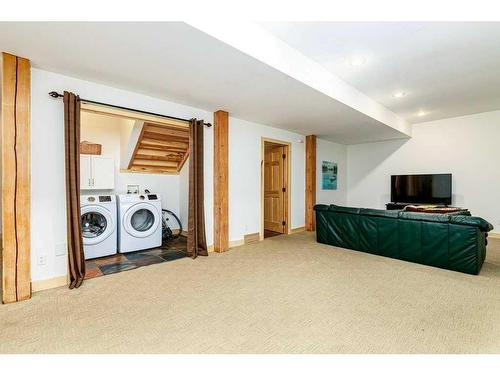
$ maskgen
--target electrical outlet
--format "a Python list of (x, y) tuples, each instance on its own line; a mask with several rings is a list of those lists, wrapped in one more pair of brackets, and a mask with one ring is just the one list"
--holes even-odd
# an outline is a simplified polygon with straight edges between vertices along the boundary
[(37, 261), (37, 265), (45, 265), (46, 263), (46, 255), (44, 254), (42, 254), (38, 256)]
[(66, 255), (66, 250), (67, 248), (66, 243), (60, 243), (55, 245), (55, 255), (58, 256), (62, 256)]

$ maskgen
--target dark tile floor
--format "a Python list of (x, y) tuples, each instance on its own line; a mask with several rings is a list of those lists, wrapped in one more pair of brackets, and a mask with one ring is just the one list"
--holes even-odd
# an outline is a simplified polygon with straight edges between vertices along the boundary
[(186, 238), (182, 236), (169, 242), (161, 248), (157, 248), (128, 253), (118, 254), (100, 258), (91, 259), (86, 261), (86, 270), (85, 279), (88, 279), (110, 274), (129, 270), (144, 266), (165, 262), (186, 257)]

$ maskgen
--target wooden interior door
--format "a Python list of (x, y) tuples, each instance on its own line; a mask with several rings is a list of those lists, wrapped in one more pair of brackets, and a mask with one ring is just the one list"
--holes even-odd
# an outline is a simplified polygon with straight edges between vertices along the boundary
[(285, 150), (285, 146), (279, 145), (266, 144), (264, 152), (264, 229), (267, 230), (280, 233), (285, 233), (285, 202), (286, 188), (285, 179), (286, 175)]

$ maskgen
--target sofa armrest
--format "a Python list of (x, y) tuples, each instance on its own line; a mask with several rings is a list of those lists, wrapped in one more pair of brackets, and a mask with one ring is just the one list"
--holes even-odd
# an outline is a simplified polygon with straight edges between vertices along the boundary
[(494, 226), (487, 221), (482, 218), (478, 217), (471, 216), (457, 215), (452, 215), (454, 216), (450, 216), (450, 223), (455, 224), (473, 226), (478, 227), (480, 231), (484, 232), (488, 232), (492, 230)]

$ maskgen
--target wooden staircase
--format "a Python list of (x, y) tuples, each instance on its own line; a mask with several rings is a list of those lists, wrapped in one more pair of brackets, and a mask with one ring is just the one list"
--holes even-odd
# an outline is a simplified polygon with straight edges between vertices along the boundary
[(189, 128), (184, 125), (172, 124), (161, 124), (148, 122), (144, 122), (142, 129), (140, 133), (134, 150), (131, 156), (127, 171), (132, 172), (174, 174), (179, 173), (183, 166), (189, 155)]

